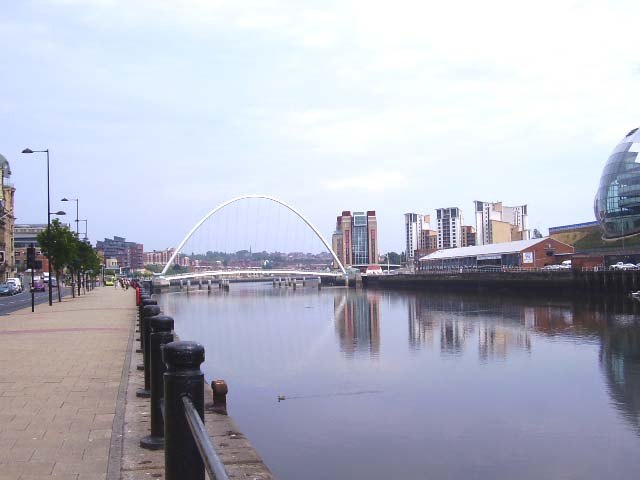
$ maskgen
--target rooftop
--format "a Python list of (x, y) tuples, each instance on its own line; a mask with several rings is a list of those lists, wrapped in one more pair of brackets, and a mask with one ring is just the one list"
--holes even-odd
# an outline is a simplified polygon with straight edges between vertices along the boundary
[(484, 245), (439, 250), (430, 254), (420, 258), (420, 260), (435, 260), (476, 256), (502, 254), (514, 253), (519, 252), (539, 243), (548, 240), (548, 237), (534, 239)]

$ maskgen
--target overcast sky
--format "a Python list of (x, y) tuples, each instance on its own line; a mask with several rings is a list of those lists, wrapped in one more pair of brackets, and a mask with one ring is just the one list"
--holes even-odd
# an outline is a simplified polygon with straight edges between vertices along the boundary
[(22, 148), (50, 149), (52, 210), (65, 209), (74, 220), (76, 206), (57, 202), (62, 197), (80, 197), (80, 218), (87, 218), (91, 240), (120, 235), (144, 244), (146, 250), (173, 247), (210, 208), (243, 193), (268, 193), (291, 203), (315, 223), (329, 241), (340, 210), (377, 210), (381, 252), (403, 249), (403, 212), (430, 213), (439, 207), (458, 206), (473, 225), (473, 200), (502, 201), (509, 205), (529, 204), (530, 226), (546, 233), (547, 227), (593, 220), (592, 202), (602, 169), (611, 150), (628, 131), (640, 125), (640, 57), (638, 29), (640, 1), (491, 1), (455, 2), (343, 0), (338, 1), (90, 0), (4, 1), (0, 18), (0, 98), (0, 151), (10, 162), (16, 189), (16, 223), (46, 222), (46, 171), (44, 155), (20, 155)]

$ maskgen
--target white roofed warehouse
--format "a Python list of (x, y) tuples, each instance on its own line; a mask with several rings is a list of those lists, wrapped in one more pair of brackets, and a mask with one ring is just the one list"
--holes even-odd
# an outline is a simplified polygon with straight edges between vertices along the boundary
[(495, 267), (502, 268), (539, 268), (549, 265), (559, 264), (563, 261), (570, 259), (574, 252), (574, 247), (548, 237), (534, 239), (459, 248), (439, 250), (420, 258), (419, 265), (419, 271), (469, 269), (478, 269)]

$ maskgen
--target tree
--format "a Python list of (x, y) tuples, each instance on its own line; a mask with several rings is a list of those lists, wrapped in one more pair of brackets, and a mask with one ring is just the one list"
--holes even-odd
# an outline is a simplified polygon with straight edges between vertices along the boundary
[[(51, 267), (54, 271), (57, 282), (58, 298), (61, 302), (60, 285), (60, 275), (65, 267), (72, 263), (77, 254), (77, 235), (66, 227), (62, 225), (59, 219), (54, 219), (51, 223), (50, 229), (44, 230), (38, 234), (37, 240), (42, 252), (50, 259)], [(53, 281), (49, 278), (49, 282)]]
[(388, 252), (387, 254), (388, 262), (391, 264), (395, 264), (397, 265), (402, 263), (402, 255), (395, 252)]
[(101, 263), (100, 259), (95, 251), (89, 243), (77, 240), (77, 256), (78, 258), (80, 271), (85, 273), (85, 287), (86, 285), (86, 277), (88, 274), (91, 279), (92, 278), (99, 274), (101, 267)]
[(541, 238), (543, 238), (543, 236), (540, 232), (539, 230), (534, 228), (533, 233), (533, 235), (532, 233), (534, 239)]

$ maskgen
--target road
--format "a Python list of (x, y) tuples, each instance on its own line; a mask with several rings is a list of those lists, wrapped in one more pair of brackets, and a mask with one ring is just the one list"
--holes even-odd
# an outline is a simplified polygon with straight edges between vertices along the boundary
[[(17, 310), (27, 307), (30, 307), (31, 303), (31, 295), (28, 289), (16, 295), (10, 296), (0, 296), (0, 315), (5, 315)], [(35, 292), (35, 298), (36, 310), (39, 304), (46, 304), (41, 307), (47, 306), (48, 300), (48, 291), (43, 292)], [(70, 287), (65, 287), (61, 289), (62, 296), (70, 295), (71, 293)], [(53, 294), (53, 301), (57, 303), (57, 289), (54, 287)]]

